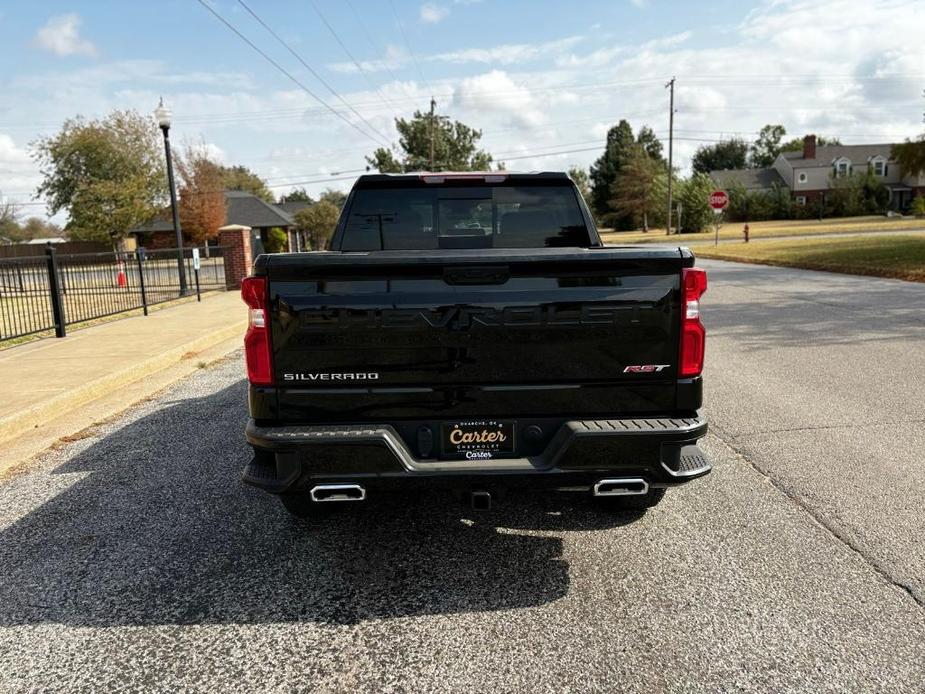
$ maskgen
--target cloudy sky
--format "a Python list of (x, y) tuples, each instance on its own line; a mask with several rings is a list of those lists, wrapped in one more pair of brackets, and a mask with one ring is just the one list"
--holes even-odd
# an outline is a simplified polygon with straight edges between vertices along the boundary
[(925, 82), (925, 3), (920, 0), (742, 0), (700, 3), (660, 0), (426, 0), (243, 0), (211, 0), (207, 3), (302, 85), (268, 62), (196, 0), (163, 0), (141, 3), (118, 0), (46, 1), (0, 6), (0, 195), (23, 204), (27, 214), (45, 214), (31, 196), (39, 179), (29, 144), (76, 114), (97, 118), (118, 107), (150, 113), (161, 95), (175, 113), (174, 140), (204, 141), (224, 163), (246, 165), (264, 176), (277, 194), (301, 184), (315, 194), (327, 187), (346, 189), (374, 147), (397, 142), (393, 118), (427, 108), (432, 95), (439, 111), (483, 130), (483, 146), (514, 170), (558, 170), (590, 164), (599, 153), (607, 128), (622, 117), (668, 138), (667, 78), (677, 76), (675, 132), (678, 163), (684, 168), (698, 145), (734, 135), (751, 138), (764, 123), (783, 123), (792, 136), (813, 132), (851, 143), (897, 141), (921, 132)]

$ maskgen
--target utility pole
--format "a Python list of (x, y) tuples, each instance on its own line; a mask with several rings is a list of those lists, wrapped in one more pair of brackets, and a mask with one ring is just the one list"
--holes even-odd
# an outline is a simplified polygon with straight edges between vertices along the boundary
[(675, 76), (664, 86), (670, 89), (669, 137), (668, 176), (668, 184), (667, 188), (668, 196), (668, 206), (666, 235), (671, 234), (672, 211), (672, 188), (673, 166), (673, 136), (674, 96)]
[(435, 148), (434, 139), (435, 129), (434, 125), (435, 107), (436, 103), (433, 96), (430, 101), (430, 170), (431, 172), (435, 171)]

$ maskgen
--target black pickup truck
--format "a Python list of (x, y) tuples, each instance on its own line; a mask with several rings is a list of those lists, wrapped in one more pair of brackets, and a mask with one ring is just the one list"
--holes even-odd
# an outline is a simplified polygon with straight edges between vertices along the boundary
[(662, 498), (665, 489), (707, 474), (712, 467), (696, 444), (708, 428), (700, 414), (705, 334), (698, 307), (707, 279), (687, 248), (654, 245), (604, 246), (576, 186), (564, 173), (362, 175), (350, 193), (328, 251), (259, 256), (241, 291), (251, 316), (245, 341), (250, 417), (245, 433), (255, 455), (243, 473), (244, 481), (279, 496), (289, 511), (303, 518), (345, 501), (358, 501), (390, 491), (440, 487), (464, 492), (476, 508), (490, 507), (493, 493), (512, 487), (549, 488), (582, 492), (616, 506), (650, 507)]

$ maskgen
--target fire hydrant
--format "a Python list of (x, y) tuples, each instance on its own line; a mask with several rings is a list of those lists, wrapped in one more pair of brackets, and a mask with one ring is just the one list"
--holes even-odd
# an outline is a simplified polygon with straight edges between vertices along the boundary
[(744, 242), (747, 243), (749, 242), (749, 226), (746, 222), (743, 229)]

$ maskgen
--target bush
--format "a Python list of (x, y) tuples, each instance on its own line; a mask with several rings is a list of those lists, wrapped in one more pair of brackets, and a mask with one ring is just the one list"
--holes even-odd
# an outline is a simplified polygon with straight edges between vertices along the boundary
[(919, 218), (925, 217), (925, 196), (919, 195), (913, 199), (911, 208), (912, 214)]
[(827, 214), (831, 216), (840, 217), (855, 216), (869, 214), (877, 214), (885, 212), (889, 198), (889, 192), (880, 180), (871, 171), (853, 174), (849, 176), (835, 177), (831, 178)]
[(266, 243), (264, 244), (266, 253), (280, 253), (288, 251), (288, 237), (285, 231), (280, 228), (271, 228), (268, 233)]
[(713, 222), (714, 214), (709, 205), (709, 196), (716, 186), (711, 178), (704, 174), (696, 173), (688, 179), (679, 182), (676, 200), (682, 206), (681, 219), (681, 232), (700, 232), (709, 227)]
[(772, 219), (773, 215), (772, 195), (764, 191), (759, 190), (751, 191), (746, 190), (741, 184), (735, 184), (727, 190), (729, 197), (729, 204), (725, 211), (725, 220), (735, 222), (745, 222)]

